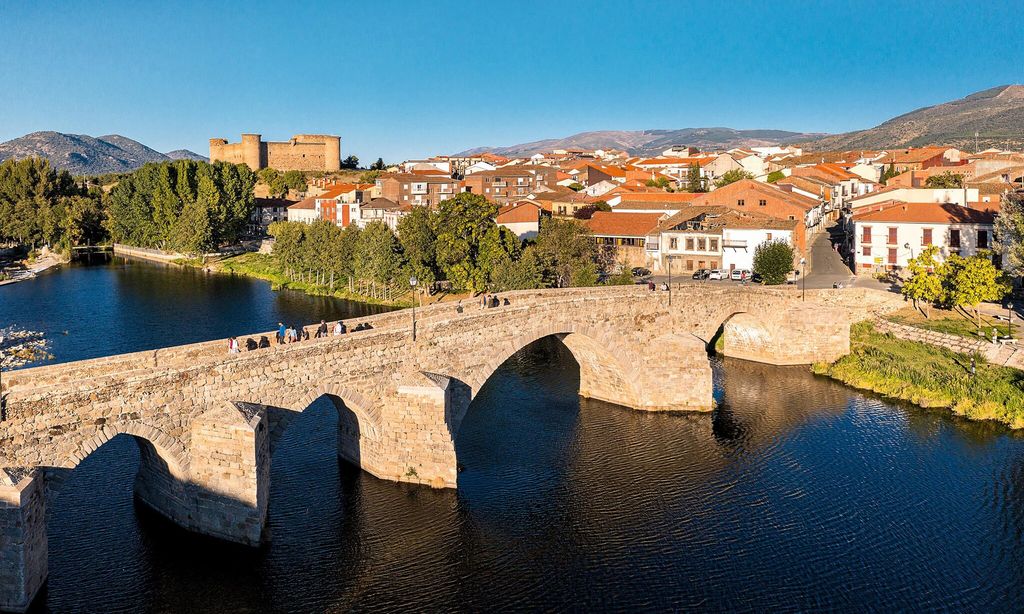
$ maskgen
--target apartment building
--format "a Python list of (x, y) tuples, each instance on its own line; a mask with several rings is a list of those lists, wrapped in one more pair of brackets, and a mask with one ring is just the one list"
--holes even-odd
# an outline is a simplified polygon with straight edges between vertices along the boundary
[(452, 197), (461, 191), (459, 181), (443, 175), (408, 173), (396, 173), (383, 175), (376, 180), (375, 191), (377, 196), (399, 204), (405, 204), (417, 206), (435, 207), (442, 201)]

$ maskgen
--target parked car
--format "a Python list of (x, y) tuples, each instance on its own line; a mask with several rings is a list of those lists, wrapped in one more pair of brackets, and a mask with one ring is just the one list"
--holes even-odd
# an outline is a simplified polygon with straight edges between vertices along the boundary
[(800, 270), (792, 270), (787, 274), (787, 278), (786, 283), (789, 284), (794, 284), (798, 282), (800, 278)]
[(749, 280), (752, 274), (751, 270), (743, 269), (735, 269), (731, 271), (730, 278), (735, 281)]
[(755, 272), (751, 274), (751, 279), (750, 279), (752, 283), (759, 284), (763, 283), (763, 279), (761, 275)]
[(632, 270), (632, 275), (635, 277), (646, 277), (651, 275), (651, 270), (641, 267), (634, 267)]
[(696, 270), (692, 275), (692, 279), (697, 280), (706, 280), (709, 274), (709, 270), (701, 268)]
[(720, 280), (727, 279), (728, 273), (721, 269), (711, 269), (708, 274), (708, 279), (713, 280)]

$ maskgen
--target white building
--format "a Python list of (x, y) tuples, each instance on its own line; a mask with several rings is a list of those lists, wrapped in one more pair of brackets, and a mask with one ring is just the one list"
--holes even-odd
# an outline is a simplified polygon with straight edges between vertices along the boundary
[(855, 210), (853, 217), (854, 251), (857, 272), (907, 267), (908, 260), (919, 255), (924, 248), (931, 245), (939, 246), (939, 260), (953, 253), (968, 257), (993, 247), (993, 230), (994, 214), (990, 211), (945, 203), (892, 201)]
[(847, 202), (855, 213), (862, 208), (886, 202), (892, 200), (916, 203), (945, 203), (966, 206), (970, 204), (979, 202), (979, 190), (975, 188), (908, 188), (898, 187), (881, 189), (853, 198)]

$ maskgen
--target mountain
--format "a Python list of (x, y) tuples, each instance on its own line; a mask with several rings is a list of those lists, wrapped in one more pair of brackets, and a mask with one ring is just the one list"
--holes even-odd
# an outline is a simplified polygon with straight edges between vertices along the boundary
[(29, 134), (0, 144), (0, 161), (10, 158), (43, 157), (48, 159), (55, 168), (68, 171), (74, 175), (95, 175), (133, 171), (148, 162), (160, 162), (184, 158), (206, 160), (202, 156), (186, 150), (178, 150), (165, 155), (134, 140), (120, 135), (107, 135), (98, 137), (43, 131)]
[(207, 157), (196, 153), (186, 149), (180, 149), (165, 153), (165, 155), (172, 160), (191, 160), (207, 162), (210, 160)]
[(915, 110), (888, 120), (871, 129), (827, 136), (807, 142), (806, 146), (819, 151), (839, 151), (917, 146), (947, 145), (970, 151), (975, 151), (975, 133), (978, 133), (977, 146), (981, 149), (992, 147), (1020, 149), (1024, 144), (1024, 85), (1005, 85), (978, 92), (961, 99)]
[(488, 151), (500, 155), (516, 157), (574, 147), (586, 149), (620, 149), (637, 156), (657, 155), (672, 145), (683, 145), (709, 149), (728, 149), (736, 147), (748, 147), (787, 144), (812, 138), (819, 135), (778, 130), (738, 130), (720, 127), (667, 130), (621, 131), (601, 131), (585, 132), (558, 139), (549, 139), (502, 147), (480, 147), (464, 151), (455, 155), (472, 155)]

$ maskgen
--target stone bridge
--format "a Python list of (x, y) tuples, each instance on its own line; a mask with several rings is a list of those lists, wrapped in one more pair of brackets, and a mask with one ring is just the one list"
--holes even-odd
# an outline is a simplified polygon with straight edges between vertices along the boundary
[(571, 351), (580, 366), (580, 394), (640, 410), (707, 411), (713, 408), (712, 383), (707, 347), (721, 330), (728, 355), (773, 364), (797, 364), (836, 359), (849, 351), (849, 325), (892, 303), (892, 297), (862, 290), (810, 291), (804, 302), (794, 289), (695, 285), (676, 288), (670, 306), (668, 293), (633, 287), (509, 292), (500, 308), (480, 309), (476, 301), (437, 304), (417, 310), (415, 341), (409, 309), (361, 319), (374, 329), (288, 345), (263, 347), (273, 333), (240, 338), (244, 351), (228, 355), (224, 340), (16, 371), (4, 376), (6, 406), (0, 418), (0, 609), (25, 610), (47, 577), (46, 508), (68, 472), (111, 438), (124, 434), (138, 441), (141, 461), (134, 491), (140, 500), (185, 529), (252, 546), (260, 542), (267, 510), (270, 465), (276, 441), (294, 417), (324, 395), (333, 401), (340, 414), (339, 455), (379, 478), (442, 487), (457, 486), (455, 439), (470, 403), (494, 371), (511, 355), (540, 338), (556, 335)]

